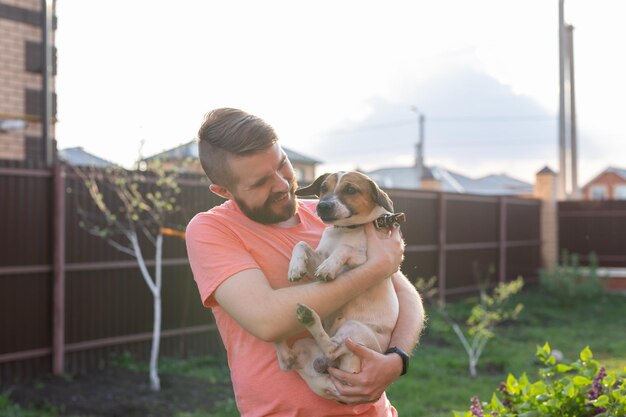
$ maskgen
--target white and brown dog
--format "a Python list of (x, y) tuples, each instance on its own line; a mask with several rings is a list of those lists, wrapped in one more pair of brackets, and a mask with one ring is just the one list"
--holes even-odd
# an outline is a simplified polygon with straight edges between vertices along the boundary
[[(285, 341), (276, 345), (280, 365), (283, 370), (295, 370), (303, 377), (312, 390), (322, 397), (333, 399), (339, 394), (326, 371), (330, 365), (352, 373), (360, 372), (361, 366), (360, 359), (344, 346), (344, 341), (348, 336), (355, 342), (382, 353), (388, 348), (391, 335), (396, 323), (399, 309), (397, 296), (390, 277), (360, 295), (323, 320), (310, 307), (300, 304), (297, 309), (297, 319), (307, 327), (313, 338), (298, 339), (291, 348)], [(294, 247), (288, 273), (289, 281), (297, 281), (307, 276), (324, 281), (333, 280), (347, 269), (354, 268), (366, 261), (367, 240), (363, 226), (374, 221), (377, 228), (387, 228), (404, 220), (404, 214), (393, 214), (393, 205), (388, 196), (366, 175), (356, 172), (341, 172), (321, 175), (313, 184), (296, 192), (300, 196), (314, 195), (320, 198), (316, 212), (323, 222), (333, 226), (325, 230), (318, 246), (315, 250), (304, 242), (300, 242)]]

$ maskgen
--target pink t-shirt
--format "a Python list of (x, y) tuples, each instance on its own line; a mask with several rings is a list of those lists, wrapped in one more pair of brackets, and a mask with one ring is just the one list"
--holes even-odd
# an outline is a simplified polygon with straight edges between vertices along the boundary
[(257, 223), (247, 218), (232, 200), (197, 215), (189, 222), (186, 233), (188, 256), (203, 304), (212, 309), (220, 334), (226, 348), (233, 386), (238, 407), (242, 417), (328, 417), (335, 416), (396, 417), (397, 413), (384, 394), (376, 403), (348, 406), (316, 396), (296, 371), (285, 372), (280, 370), (274, 345), (257, 338), (245, 330), (216, 303), (213, 294), (219, 285), (233, 275), (247, 269), (261, 269), (273, 289), (299, 284), (290, 283), (287, 278), (287, 272), (293, 246), (301, 240), (316, 248), (325, 226), (315, 214), (315, 201), (300, 201), (298, 212), (300, 223), (294, 227), (285, 228)]

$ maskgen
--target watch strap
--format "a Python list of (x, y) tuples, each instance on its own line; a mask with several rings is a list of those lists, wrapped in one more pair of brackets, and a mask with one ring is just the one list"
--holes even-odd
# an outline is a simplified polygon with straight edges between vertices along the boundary
[(399, 355), (402, 361), (402, 369), (401, 376), (406, 374), (408, 370), (409, 366), (409, 357), (407, 353), (403, 350), (400, 348), (396, 346), (391, 346), (393, 347), (389, 347), (385, 352), (385, 355), (392, 353), (395, 353)]

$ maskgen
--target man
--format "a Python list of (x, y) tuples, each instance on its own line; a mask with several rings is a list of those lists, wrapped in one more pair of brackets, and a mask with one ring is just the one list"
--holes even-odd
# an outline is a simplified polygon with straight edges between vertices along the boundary
[[(398, 415), (383, 392), (407, 368), (403, 351), (411, 352), (416, 344), (423, 324), (423, 308), (418, 294), (408, 280), (398, 270), (403, 256), (403, 245), (397, 226), (386, 236), (380, 236), (371, 224), (366, 226), (368, 260), (364, 264), (344, 273), (332, 282), (291, 283), (286, 279), (292, 247), (301, 240), (316, 246), (326, 225), (316, 216), (314, 201), (298, 201), (295, 196), (297, 185), (294, 170), (278, 143), (274, 130), (262, 120), (237, 109), (215, 109), (207, 114), (199, 131), (199, 153), (203, 169), (211, 181), (210, 190), (226, 199), (226, 203), (193, 217), (187, 228), (187, 244), (189, 260), (204, 305), (212, 309), (221, 336), (226, 348), (237, 405), (242, 417), (353, 416), (389, 417)], [(340, 394), (336, 402), (322, 398), (313, 393), (296, 372), (285, 372), (280, 370), (273, 342), (307, 336), (303, 327), (296, 319), (296, 303), (306, 304), (325, 317), (368, 288), (391, 275), (400, 302), (400, 314), (389, 345), (399, 348), (399, 353), (381, 354), (347, 340), (346, 345), (362, 359), (362, 371), (354, 375), (331, 367), (329, 373)]]

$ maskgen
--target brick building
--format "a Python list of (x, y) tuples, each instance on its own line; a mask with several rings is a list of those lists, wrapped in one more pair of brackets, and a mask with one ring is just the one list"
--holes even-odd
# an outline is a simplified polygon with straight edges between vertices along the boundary
[[(47, 2), (40, 0), (0, 0), (0, 166), (9, 167), (45, 167), (47, 152), (54, 148), (54, 124), (56, 113), (56, 101), (54, 76), (56, 72), (56, 49), (52, 47), (51, 60), (52, 74), (48, 81), (49, 91), (53, 91), (50, 112), (49, 136), (51, 145), (47, 145), (44, 140), (44, 128), (43, 124), (46, 98), (44, 91), (45, 58), (44, 37), (46, 21), (45, 6)], [(50, 45), (54, 45), (54, 29), (56, 25), (56, 19), (52, 19), (48, 38)], [(54, 4), (53, 0), (48, 0), (53, 11)]]
[(583, 199), (588, 200), (626, 200), (626, 169), (612, 167), (608, 167), (585, 185), (582, 189)]

